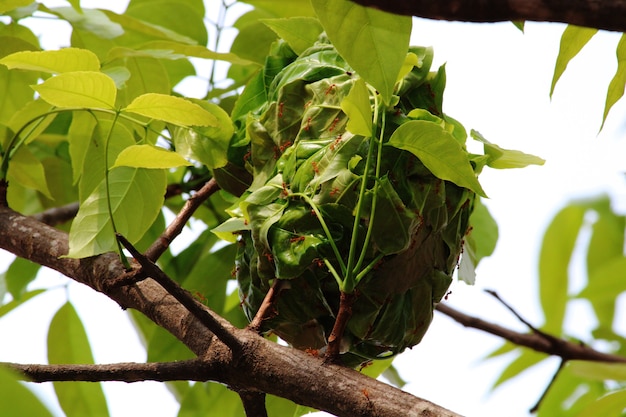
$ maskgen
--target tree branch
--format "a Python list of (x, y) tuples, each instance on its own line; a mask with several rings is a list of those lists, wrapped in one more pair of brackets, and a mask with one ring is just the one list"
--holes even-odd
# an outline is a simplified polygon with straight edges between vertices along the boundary
[(160, 363), (121, 363), (101, 365), (44, 365), (32, 364), (0, 363), (1, 366), (7, 367), (21, 374), (31, 382), (72, 381), (101, 382), (106, 381), (139, 382), (148, 380), (161, 382), (182, 380), (197, 381), (207, 381), (215, 371), (211, 369), (211, 364), (198, 359), (192, 359), (184, 361)]
[(211, 179), (196, 193), (191, 196), (185, 203), (183, 207), (174, 220), (159, 237), (148, 249), (145, 254), (147, 258), (154, 262), (161, 256), (169, 246), (175, 237), (179, 235), (187, 222), (202, 203), (208, 199), (212, 194), (220, 189), (215, 179)]
[(520, 333), (466, 314), (444, 304), (441, 303), (435, 308), (440, 312), (448, 316), (464, 326), (481, 330), (509, 341), (517, 345), (530, 348), (536, 351), (560, 357), (564, 360), (582, 360), (606, 362), (618, 362), (622, 363), (626, 362), (626, 357), (600, 352), (588, 346), (571, 342), (551, 335), (547, 338), (541, 333)]
[(591, 0), (455, 0), (451, 1), (429, 0), (351, 0), (365, 6), (370, 6), (393, 13), (434, 19), (477, 22), (524, 21), (551, 22), (559, 22), (613, 31), (626, 32), (626, 0), (613, 0), (609, 1)]
[(262, 392), (286, 398), (294, 402), (340, 416), (384, 416), (388, 417), (425, 416), (458, 417), (455, 413), (386, 384), (344, 367), (324, 363), (319, 359), (296, 349), (285, 347), (269, 341), (248, 330), (235, 328), (220, 316), (213, 316), (232, 332), (242, 345), (242, 352), (235, 357), (229, 348), (218, 340), (204, 325), (173, 297), (152, 279), (146, 279), (129, 286), (118, 287), (109, 285), (125, 273), (117, 255), (110, 253), (83, 259), (62, 258), (68, 251), (67, 234), (0, 205), (0, 247), (16, 255), (56, 270), (71, 278), (105, 294), (124, 308), (134, 308), (171, 333), (198, 355), (211, 372), (206, 374), (210, 379), (227, 385), (237, 392), (245, 390)]

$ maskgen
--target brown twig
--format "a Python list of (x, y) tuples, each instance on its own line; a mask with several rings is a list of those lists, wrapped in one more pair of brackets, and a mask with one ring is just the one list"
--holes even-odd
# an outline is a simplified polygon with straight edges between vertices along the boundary
[(240, 351), (242, 347), (240, 342), (226, 326), (226, 322), (222, 323), (213, 315), (209, 312), (207, 307), (197, 302), (191, 294), (177, 283), (166, 275), (160, 268), (144, 255), (139, 252), (126, 238), (118, 234), (117, 238), (120, 242), (131, 254), (141, 266), (140, 275), (149, 276), (157, 282), (212, 332), (226, 345), (234, 352)]
[(533, 414), (537, 412), (541, 404), (546, 397), (550, 389), (554, 384), (558, 376), (564, 367), (568, 360), (561, 360), (559, 366), (541, 395), (534, 406), (529, 409), (529, 413)]
[(521, 322), (529, 328), (532, 332), (537, 334), (549, 341), (558, 344), (560, 339), (554, 336), (544, 332), (536, 327), (526, 320), (510, 305), (501, 298), (496, 292), (492, 290), (486, 289), (485, 292), (489, 294), (495, 298), (505, 307)]
[(107, 381), (139, 382), (144, 381), (175, 381), (179, 380), (204, 381), (211, 379), (211, 375), (215, 372), (214, 365), (196, 358), (184, 361), (157, 363), (139, 363), (91, 364), (74, 364), (52, 365), (0, 363), (1, 366), (9, 368), (21, 374), (31, 382), (72, 381), (100, 382)]
[(220, 189), (215, 179), (211, 179), (201, 188), (186, 201), (183, 207), (173, 221), (152, 245), (148, 249), (144, 254), (147, 258), (154, 262), (165, 252), (171, 243), (181, 232), (187, 222), (204, 201), (205, 201), (214, 193)]
[(253, 319), (247, 327), (248, 329), (259, 333), (263, 322), (276, 314), (274, 309), (275, 301), (283, 286), (283, 280), (278, 279), (274, 279), (274, 281), (268, 292), (265, 296), (258, 310)]
[(326, 354), (326, 362), (334, 362), (338, 360), (340, 352), (341, 342), (348, 321), (352, 315), (352, 306), (356, 299), (356, 295), (354, 291), (350, 293), (346, 293), (341, 291), (339, 309), (332, 331), (328, 339), (328, 348)]
[(509, 341), (514, 344), (532, 349), (536, 351), (560, 357), (566, 360), (586, 360), (604, 362), (615, 362), (626, 363), (626, 357), (600, 352), (589, 347), (552, 336), (557, 342), (557, 344), (540, 334), (534, 333), (521, 333), (461, 312), (440, 302), (435, 309), (440, 312), (450, 317), (464, 326), (481, 330)]

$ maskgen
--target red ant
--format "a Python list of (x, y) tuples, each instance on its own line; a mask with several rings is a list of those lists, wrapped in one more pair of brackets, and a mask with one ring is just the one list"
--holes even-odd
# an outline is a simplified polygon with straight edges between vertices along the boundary
[(337, 145), (341, 142), (342, 138), (342, 136), (343, 135), (339, 134), (334, 142), (329, 146), (332, 152), (333, 151), (334, 151)]
[(298, 236), (289, 239), (290, 243), (303, 242), (305, 240), (305, 236)]
[(312, 161), (311, 164), (313, 168), (313, 171), (316, 173), (314, 174), (319, 174), (319, 167), (317, 162), (316, 161)]
[(336, 85), (336, 84), (332, 83), (334, 84), (331, 84), (327, 90), (326, 89), (325, 95), (327, 95), (331, 93), (334, 89)]
[(339, 117), (336, 117), (331, 125), (329, 129), (329, 132), (332, 132), (336, 126), (339, 121)]
[(283, 117), (284, 102), (280, 102), (279, 104), (278, 113), (278, 117), (281, 118)]
[(305, 131), (309, 131), (311, 126), (311, 122), (312, 118), (310, 116), (307, 120), (307, 122), (304, 128)]

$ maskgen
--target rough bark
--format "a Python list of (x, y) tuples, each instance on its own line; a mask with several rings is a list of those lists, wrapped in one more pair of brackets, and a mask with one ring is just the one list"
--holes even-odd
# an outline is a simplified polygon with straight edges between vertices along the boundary
[(626, 0), (601, 1), (597, 0), (454, 0), (450, 1), (430, 0), (351, 0), (356, 3), (399, 14), (442, 20), (477, 22), (520, 21), (559, 22), (613, 31), (626, 32)]

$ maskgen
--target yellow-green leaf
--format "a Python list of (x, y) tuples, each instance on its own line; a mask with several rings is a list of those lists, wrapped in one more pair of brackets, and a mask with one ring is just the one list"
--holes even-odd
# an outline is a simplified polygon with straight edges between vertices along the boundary
[(591, 403), (575, 416), (578, 417), (598, 417), (596, 416), (610, 417), (614, 416), (616, 417), (623, 416), (624, 410), (626, 407), (626, 390), (619, 390), (608, 394)]
[(33, 2), (33, 0), (4, 0), (0, 2), (0, 13), (4, 14), (5, 13), (14, 9), (22, 7), (27, 6)]
[(419, 59), (417, 55), (410, 51), (407, 55), (398, 75), (396, 82), (402, 80), (415, 66), (419, 67), (420, 65)]
[(626, 381), (626, 363), (606, 363), (578, 360), (568, 361), (568, 366), (570, 367), (570, 371), (574, 374), (584, 378), (600, 381), (610, 380), (619, 381)]
[(616, 53), (617, 57), (617, 70), (609, 85), (604, 110), (602, 124), (599, 130), (603, 127), (609, 112), (612, 107), (617, 101), (623, 97), (626, 84), (626, 34), (623, 34), (618, 44)]
[(8, 174), (9, 183), (14, 181), (25, 187), (39, 191), (49, 199), (53, 198), (49, 190), (44, 169), (41, 161), (34, 156), (26, 146), (22, 146), (18, 150), (11, 158), (9, 163)]
[(395, 83), (408, 51), (412, 22), (411, 17), (397, 15), (385, 12), (369, 7), (362, 6), (347, 0), (313, 0), (312, 5), (329, 38), (340, 54), (355, 71), (369, 84), (378, 90), (385, 103), (390, 103)]
[(550, 91), (550, 96), (552, 96), (556, 84), (565, 70), (571, 59), (575, 57), (580, 51), (597, 32), (597, 29), (568, 25), (562, 35), (560, 43), (560, 49), (558, 54), (551, 86)]
[(109, 203), (106, 192), (110, 192), (110, 206), (117, 230), (133, 243), (138, 241), (144, 235), (156, 218), (162, 207), (165, 190), (167, 183), (165, 170), (120, 167), (112, 169), (108, 177), (109, 187), (102, 181), (85, 200), (81, 205), (70, 229), (69, 242), (70, 249), (68, 257), (81, 258), (95, 255), (117, 249), (111, 218), (108, 211)]
[(295, 17), (274, 19), (265, 19), (261, 21), (272, 29), (275, 33), (288, 43), (291, 48), (299, 55), (305, 50), (313, 45), (317, 40), (319, 36), (324, 30), (318, 20), (312, 17), (300, 16)]
[(429, 169), (433, 175), (444, 180), (450, 181), (461, 187), (467, 188), (484, 197), (486, 196), (474, 172), (467, 153), (453, 136), (438, 124), (430, 121), (418, 120), (411, 120), (398, 127), (389, 140), (389, 144), (397, 148), (406, 150), (418, 157), (425, 167)]
[(124, 149), (118, 156), (113, 167), (126, 166), (140, 168), (157, 168), (164, 169), (192, 165), (187, 160), (177, 153), (159, 147), (143, 144), (145, 145), (133, 145)]
[(55, 106), (63, 108), (99, 108), (112, 109), (114, 108), (117, 91), (114, 81), (109, 77), (103, 73), (91, 71), (79, 71), (60, 74), (50, 78), (41, 84), (32, 87), (39, 93), (42, 99)]
[(485, 154), (489, 156), (489, 159), (487, 165), (495, 169), (523, 168), (529, 165), (543, 165), (546, 161), (539, 157), (516, 150), (510, 150), (502, 148), (497, 145), (493, 144), (483, 137), (479, 132), (472, 130), (470, 135), (476, 140), (483, 143)]
[(349, 119), (347, 125), (347, 130), (357, 135), (368, 137), (372, 136), (372, 111), (368, 89), (365, 83), (362, 79), (358, 79), (354, 84), (348, 94), (341, 103), (341, 109), (345, 112)]
[(218, 122), (216, 117), (209, 112), (198, 105), (179, 97), (161, 94), (149, 93), (140, 96), (133, 100), (124, 110), (125, 111), (134, 113), (151, 118), (182, 126), (217, 126)]
[(22, 51), (14, 53), (0, 59), (0, 63), (6, 66), (10, 69), (18, 69), (38, 71), (53, 73), (62, 73), (76, 71), (98, 71), (100, 67), (100, 63), (96, 55), (89, 50), (76, 48), (64, 48), (66, 49), (43, 51)]
[[(60, 364), (92, 364), (94, 361), (86, 332), (78, 314), (70, 302), (66, 302), (56, 313), (50, 324), (47, 343), (49, 363)], [(109, 416), (107, 406), (101, 384), (82, 382), (77, 382), (70, 384), (63, 382), (55, 382), (54, 387), (59, 403), (67, 417), (94, 416)]]
[(565, 310), (568, 299), (569, 269), (570, 261), (587, 208), (576, 205), (572, 205), (563, 209), (555, 216), (544, 235), (539, 261), (540, 300), (546, 321), (542, 329), (548, 332), (560, 335), (565, 314)]

